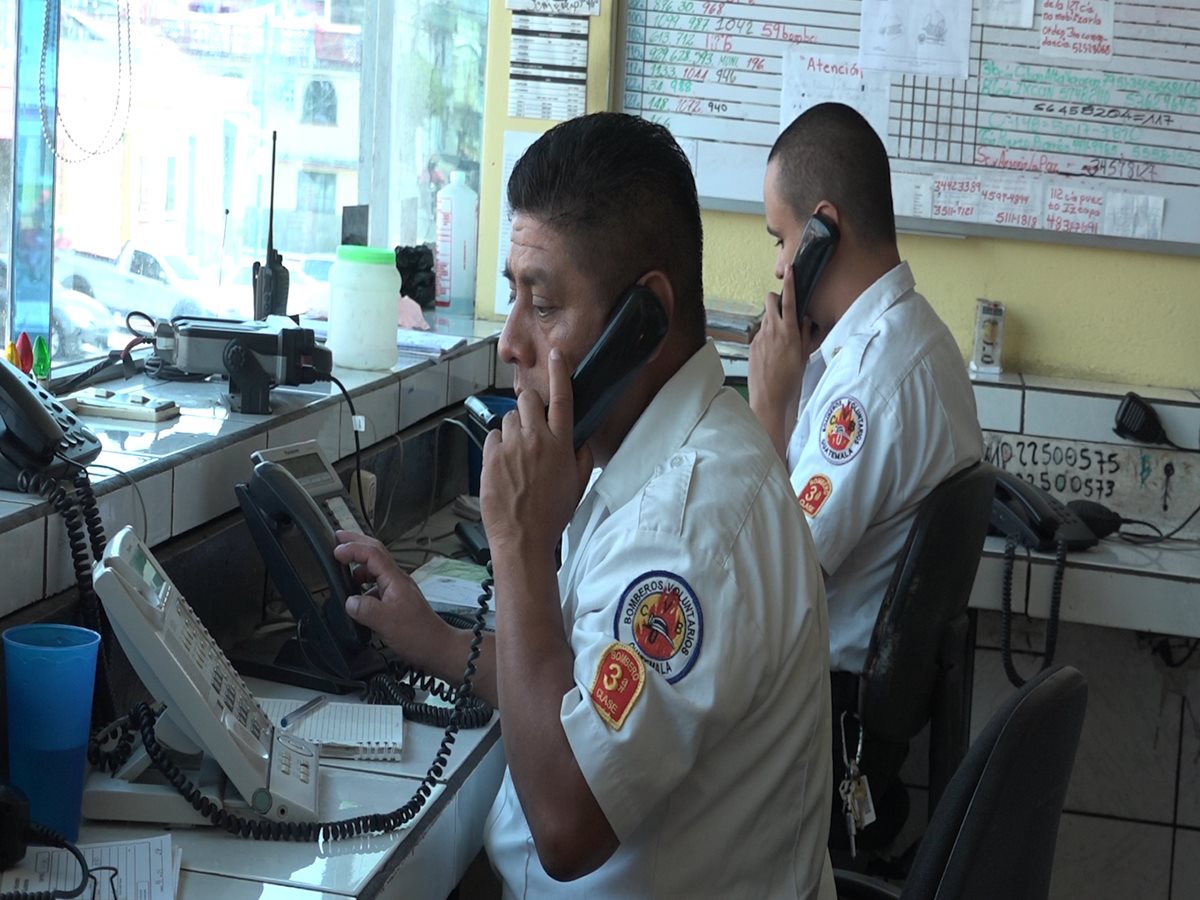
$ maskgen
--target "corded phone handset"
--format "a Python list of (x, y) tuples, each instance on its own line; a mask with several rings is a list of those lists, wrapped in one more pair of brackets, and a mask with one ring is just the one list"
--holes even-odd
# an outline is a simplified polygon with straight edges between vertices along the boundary
[[(989, 531), (1006, 536), (1001, 599), (1002, 627), (1002, 659), (1007, 676), (1014, 686), (1020, 687), (1026, 681), (1016, 670), (1011, 653), (1012, 585), (1016, 546), (1021, 545), (1032, 550), (1055, 553), (1055, 568), (1052, 578), (1050, 607), (1041, 669), (1047, 669), (1054, 661), (1067, 552), (1087, 549), (1097, 543), (1097, 538), (1076, 514), (1050, 494), (1011, 473), (998, 471)], [(1026, 572), (1026, 594), (1027, 602), (1031, 569), (1031, 565)]]
[(802, 324), (816, 286), (826, 266), (836, 250), (840, 239), (840, 232), (837, 224), (821, 213), (814, 213), (806, 224), (792, 262), (794, 288), (797, 310), (797, 323)]
[[(582, 446), (605, 417), (611, 407), (665, 338), (669, 324), (664, 307), (650, 288), (636, 283), (619, 300), (597, 341), (576, 367), (571, 377), (575, 423), (573, 431), (573, 442), (576, 449)], [(486, 431), (499, 428), (502, 422), (501, 417), (493, 414), (474, 396), (466, 400), (467, 409)]]
[(1053, 552), (1061, 541), (1068, 552), (1083, 550), (1095, 545), (1098, 539), (1076, 514), (1064, 504), (1048, 493), (1013, 474), (1001, 471), (997, 475), (991, 520), (991, 527), (994, 532), (1013, 538), (1022, 545), (1041, 552)]
[[(296, 636), (279, 648), (274, 660), (254, 659), (243, 652), (236, 655), (244, 672), (342, 694), (384, 667), (386, 662), (370, 645), (370, 630), (350, 619), (345, 610), (345, 598), (360, 591), (347, 568), (334, 558), (337, 537), (323, 512), (293, 474), (281, 464), (267, 460), (256, 464), (248, 482), (235, 485), (235, 491), (251, 534), (267, 568), (270, 577), (296, 620)], [(315, 594), (312, 588), (314, 582), (320, 585)]]
[(69, 477), (99, 455), (102, 447), (94, 434), (48, 392), (6, 360), (0, 360), (0, 489), (26, 491), (32, 486), (29, 482), (30, 476)]

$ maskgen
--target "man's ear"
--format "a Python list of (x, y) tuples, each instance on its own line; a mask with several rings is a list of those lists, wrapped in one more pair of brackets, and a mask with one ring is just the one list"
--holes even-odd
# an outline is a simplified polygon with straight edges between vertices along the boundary
[(675, 295), (670, 281), (666, 274), (660, 270), (653, 270), (639, 279), (638, 283), (649, 288), (657, 297), (665, 310), (668, 322), (673, 322), (674, 316)]

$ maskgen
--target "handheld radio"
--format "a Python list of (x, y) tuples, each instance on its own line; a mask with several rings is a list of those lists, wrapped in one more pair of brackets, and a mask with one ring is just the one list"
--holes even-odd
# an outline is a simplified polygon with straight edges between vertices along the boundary
[(272, 144), (269, 217), (266, 260), (265, 264), (255, 261), (253, 267), (254, 319), (263, 320), (268, 315), (286, 315), (289, 287), (289, 272), (283, 264), (282, 257), (274, 248), (273, 240), (274, 187), (277, 132), (272, 131)]

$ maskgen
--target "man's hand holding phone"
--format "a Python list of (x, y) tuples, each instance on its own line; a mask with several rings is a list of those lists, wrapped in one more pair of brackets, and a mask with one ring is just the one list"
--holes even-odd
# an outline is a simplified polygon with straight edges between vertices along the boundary
[(573, 446), (574, 409), (570, 370), (557, 348), (549, 353), (549, 405), (533, 389), (521, 391), (516, 408), (505, 415), (501, 429), (490, 431), (484, 446), (480, 501), (483, 522), (494, 557), (498, 549), (508, 547), (520, 554), (547, 554), (550, 558), (580, 499), (592, 468), (592, 455), (586, 444), (577, 452)]
[(760, 328), (750, 345), (749, 375), (748, 384), (750, 404), (782, 456), (799, 399), (808, 359), (821, 342), (817, 327), (806, 315), (802, 321), (797, 321), (793, 270), (789, 266), (785, 272), (782, 295), (771, 292), (767, 294)]

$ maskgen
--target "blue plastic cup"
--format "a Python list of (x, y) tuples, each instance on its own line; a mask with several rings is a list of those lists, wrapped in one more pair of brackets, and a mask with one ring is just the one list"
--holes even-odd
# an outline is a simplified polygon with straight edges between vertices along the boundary
[(3, 635), (7, 697), (7, 715), (10, 779), (29, 799), (31, 820), (56, 831), (74, 843), (78, 839), (90, 717), (100, 637), (94, 630), (63, 624), (34, 624), (8, 628)]
[[(480, 479), (482, 464), (482, 453), (473, 441), (468, 441), (468, 462), (469, 494), (478, 496), (480, 489)], [(516, 407), (516, 398), (490, 395), (480, 395), (479, 398), (491, 413), (502, 417), (506, 413)]]

